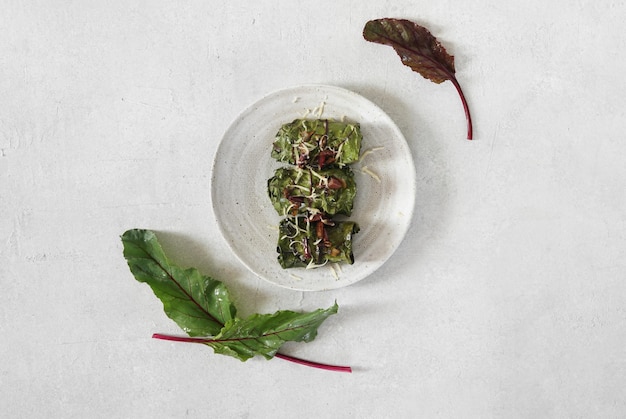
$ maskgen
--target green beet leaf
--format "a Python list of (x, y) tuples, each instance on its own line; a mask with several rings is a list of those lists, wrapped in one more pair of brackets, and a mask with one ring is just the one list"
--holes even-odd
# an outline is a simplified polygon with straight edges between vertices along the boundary
[(202, 343), (212, 347), (216, 353), (232, 356), (244, 361), (258, 354), (268, 359), (277, 356), (290, 361), (316, 367), (338, 371), (350, 371), (349, 367), (337, 367), (300, 360), (277, 353), (282, 344), (288, 341), (309, 342), (316, 337), (318, 328), (325, 319), (337, 312), (338, 307), (336, 303), (327, 309), (319, 309), (312, 312), (298, 313), (291, 311), (279, 311), (273, 314), (254, 314), (244, 319), (236, 317), (236, 309), (224, 284), (219, 281), (200, 274), (196, 268), (183, 269), (172, 263), (166, 256), (154, 232), (148, 230), (132, 229), (122, 234), (123, 252), (131, 271), (137, 281), (147, 283), (163, 304), (165, 313), (181, 327), (190, 337), (178, 337), (156, 334), (154, 338), (186, 342)]
[(133, 229), (125, 232), (122, 236), (125, 257), (131, 271), (137, 281), (147, 283), (152, 289), (155, 295), (162, 301), (165, 313), (173, 320), (190, 336), (204, 336), (217, 335), (221, 330), (224, 324), (236, 317), (236, 309), (224, 284), (207, 276), (202, 276), (196, 268), (183, 269), (170, 262), (164, 253), (154, 233), (148, 230)]
[(212, 340), (207, 340), (206, 344), (212, 347), (216, 353), (234, 356), (242, 360), (246, 360), (256, 355), (261, 355), (268, 359), (272, 358), (283, 344), (288, 341), (303, 342), (310, 342), (316, 337), (318, 328), (325, 319), (331, 315), (337, 313), (338, 307), (336, 303), (328, 309), (319, 309), (315, 311), (306, 313), (298, 313), (291, 311), (279, 311), (273, 314), (255, 314), (245, 319), (235, 319), (225, 325), (221, 333)]

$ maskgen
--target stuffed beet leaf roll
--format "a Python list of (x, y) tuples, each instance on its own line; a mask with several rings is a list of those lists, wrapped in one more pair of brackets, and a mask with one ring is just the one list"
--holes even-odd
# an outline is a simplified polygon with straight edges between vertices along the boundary
[(325, 119), (297, 119), (289, 123), (285, 124), (279, 129), (274, 141), (271, 155), (278, 161), (295, 165), (299, 167), (307, 167), (322, 168), (330, 166), (341, 166), (358, 161), (361, 147), (362, 137), (359, 123), (347, 123)]
[(354, 222), (346, 221), (342, 222), (326, 219), (318, 214), (311, 217), (303, 215), (283, 218), (279, 226), (280, 235), (277, 248), (278, 254), (278, 260), (282, 268), (291, 268), (298, 267), (313, 268), (326, 264), (327, 262), (336, 263), (344, 262), (350, 264), (354, 263), (352, 235), (359, 231), (359, 226)]
[(312, 168), (284, 167), (276, 170), (274, 176), (268, 180), (268, 194), (273, 205), (279, 215), (295, 215), (299, 213), (316, 213), (320, 212), (329, 215), (341, 214), (350, 216), (356, 192), (356, 185), (353, 172), (348, 167), (324, 169), (317, 170)]

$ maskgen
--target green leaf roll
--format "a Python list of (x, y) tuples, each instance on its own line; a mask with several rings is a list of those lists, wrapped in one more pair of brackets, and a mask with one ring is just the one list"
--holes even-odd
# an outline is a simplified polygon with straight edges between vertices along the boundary
[(283, 215), (311, 212), (315, 213), (320, 212), (330, 215), (340, 214), (347, 215), (351, 214), (356, 193), (356, 185), (353, 172), (347, 167), (317, 170), (310, 168), (285, 167), (277, 169), (273, 177), (268, 180), (268, 193), (271, 201), (278, 214)]
[(341, 222), (322, 219), (314, 221), (304, 215), (295, 217), (288, 217), (282, 220), (279, 226), (280, 234), (277, 247), (279, 264), (284, 268), (304, 267), (309, 268), (320, 266), (328, 262), (335, 263), (344, 262), (350, 264), (355, 263), (352, 248), (352, 235), (360, 231), (357, 223), (349, 221)]
[(307, 167), (321, 168), (333, 166), (342, 166), (358, 161), (360, 153), (362, 138), (359, 123), (347, 123), (326, 119), (296, 119), (290, 123), (284, 124), (279, 130), (273, 143), (271, 156), (281, 162), (287, 163), (301, 167)]

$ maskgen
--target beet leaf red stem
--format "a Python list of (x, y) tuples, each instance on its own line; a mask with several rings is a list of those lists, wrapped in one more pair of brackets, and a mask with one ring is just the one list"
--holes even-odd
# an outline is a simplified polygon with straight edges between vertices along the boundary
[(352, 370), (350, 366), (340, 366), (325, 364), (304, 360), (286, 355), (280, 353), (276, 353), (275, 357), (288, 361), (299, 364), (307, 366), (331, 371), (352, 373)]
[[(347, 366), (340, 366), (325, 364), (304, 360), (279, 353), (276, 353), (274, 357), (298, 364), (331, 371), (352, 373), (351, 367)], [(210, 338), (199, 338), (180, 336), (167, 335), (155, 333), (152, 338), (171, 341), (205, 344), (215, 340)]]
[(454, 76), (453, 78), (452, 76), (451, 81), (455, 87), (461, 99), (465, 114), (467, 123), (467, 139), (472, 141), (473, 135), (473, 130), (470, 112), (469, 107), (466, 100), (460, 85)]

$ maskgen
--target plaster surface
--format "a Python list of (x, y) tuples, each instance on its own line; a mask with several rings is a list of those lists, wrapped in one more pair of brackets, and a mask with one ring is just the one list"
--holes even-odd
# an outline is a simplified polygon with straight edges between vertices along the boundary
[[(626, 192), (626, 81), (626, 5), (618, 2), (564, 1), (356, 1), (152, 2), (131, 0), (103, 2), (7, 2), (0, 16), (0, 319), (0, 413), (5, 418), (143, 418), (210, 417), (238, 418), (349, 417), (357, 418), (626, 417)], [(294, 292), (258, 279), (235, 258), (220, 235), (210, 204), (211, 164), (223, 132), (244, 108), (276, 89), (312, 83), (336, 85), (360, 93), (387, 112), (406, 136), (417, 171), (417, 194), (411, 227), (400, 249), (372, 276), (344, 289), (322, 292)], [(123, 258), (119, 235), (132, 227), (155, 229), (172, 260), (224, 281), (231, 290), (242, 315), (281, 309), (310, 310), (339, 303), (339, 313), (325, 321), (313, 343), (284, 345), (283, 353), (315, 361), (353, 366), (353, 374), (332, 373), (259, 357), (245, 362), (215, 354), (207, 347), (152, 340), (151, 333), (180, 333), (149, 288), (133, 279)], [(473, 113), (474, 141), (466, 141), (463, 109), (451, 83), (433, 84), (403, 66), (392, 49), (364, 41), (360, 33), (367, 20), (381, 17), (405, 17), (428, 27), (455, 57), (457, 74)]]

